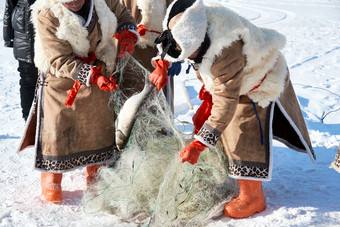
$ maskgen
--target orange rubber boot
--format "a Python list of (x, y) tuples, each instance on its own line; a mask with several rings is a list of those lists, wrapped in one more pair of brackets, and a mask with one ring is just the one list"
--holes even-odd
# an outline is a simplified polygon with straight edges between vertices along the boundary
[(60, 173), (50, 173), (42, 172), (41, 175), (41, 182), (42, 194), (45, 200), (51, 202), (56, 203), (60, 203), (62, 200), (62, 190), (61, 186), (62, 174)]
[(100, 167), (105, 166), (105, 164), (101, 164), (99, 165), (87, 166), (85, 170), (85, 172), (86, 184), (88, 188), (95, 182), (97, 176), (97, 172)]
[(239, 196), (226, 205), (224, 209), (224, 215), (234, 218), (245, 218), (257, 213), (264, 211), (266, 209), (265, 200), (262, 187), (262, 181), (244, 180), (238, 180), (240, 189)]

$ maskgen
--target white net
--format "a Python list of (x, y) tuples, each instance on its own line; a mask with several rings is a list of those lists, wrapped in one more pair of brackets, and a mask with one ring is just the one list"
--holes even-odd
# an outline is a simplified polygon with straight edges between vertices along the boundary
[[(121, 221), (148, 224), (155, 226), (163, 225), (168, 226), (200, 226), (210, 216), (210, 212), (219, 204), (236, 193), (237, 189), (236, 182), (227, 177), (227, 159), (220, 146), (216, 149), (207, 149), (201, 153), (199, 160), (196, 164), (182, 163), (178, 160), (179, 153), (192, 139), (192, 135), (183, 134), (178, 128), (181, 122), (174, 122), (172, 114), (167, 104), (164, 94), (154, 89), (144, 102), (139, 111), (132, 132), (130, 139), (119, 160), (112, 167), (102, 167), (99, 171), (99, 177), (93, 188), (84, 194), (84, 211), (88, 213), (106, 212), (121, 217)], [(123, 72), (125, 67), (129, 67), (135, 74), (136, 78), (144, 78), (150, 74), (132, 58), (128, 58), (118, 64), (117, 70)], [(127, 98), (122, 90), (117, 90), (113, 97), (116, 107), (117, 114)], [(134, 93), (131, 87), (129, 93)]]

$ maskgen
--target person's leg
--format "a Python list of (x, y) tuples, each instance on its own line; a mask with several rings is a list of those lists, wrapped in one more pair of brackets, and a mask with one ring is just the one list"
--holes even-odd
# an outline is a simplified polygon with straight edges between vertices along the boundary
[(19, 61), (19, 64), (18, 71), (20, 74), (20, 82), (19, 80), (20, 88), (20, 94), (22, 111), (22, 115), (26, 122), (34, 97), (35, 89), (38, 76), (38, 71), (34, 64), (29, 63), (21, 61)]
[(62, 174), (60, 173), (50, 173), (42, 172), (41, 175), (41, 182), (42, 194), (45, 200), (50, 202), (59, 203), (62, 201), (62, 187), (61, 189)]
[(96, 179), (98, 174), (97, 173), (98, 169), (103, 166), (105, 166), (105, 164), (98, 164), (100, 165), (96, 165), (88, 166), (86, 167), (85, 172), (86, 184), (88, 188), (94, 183)]
[(265, 200), (262, 187), (262, 180), (269, 180), (271, 175), (270, 162), (270, 150), (269, 137), (270, 107), (263, 108), (254, 103), (246, 96), (240, 96), (239, 102), (232, 120), (221, 136), (224, 150), (228, 156), (228, 172), (231, 177), (238, 178), (240, 192), (238, 197), (225, 206), (224, 215), (235, 218), (244, 218), (265, 210)]
[(234, 218), (244, 218), (263, 211), (266, 209), (264, 193), (262, 187), (262, 181), (246, 180), (238, 180), (239, 184), (240, 191), (239, 192), (239, 196), (225, 206), (224, 211), (224, 215)]

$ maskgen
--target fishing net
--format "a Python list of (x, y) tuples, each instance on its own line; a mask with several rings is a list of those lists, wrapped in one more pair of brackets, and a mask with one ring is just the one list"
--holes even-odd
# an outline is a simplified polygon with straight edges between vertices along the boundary
[[(152, 226), (199, 226), (217, 213), (221, 214), (221, 204), (229, 202), (236, 192), (237, 188), (235, 180), (227, 177), (227, 158), (220, 145), (215, 149), (206, 149), (202, 152), (198, 161), (194, 166), (188, 163), (181, 163), (178, 159), (180, 151), (193, 140), (191, 133), (184, 133), (187, 126), (185, 123), (175, 121), (163, 93), (154, 89), (144, 102), (139, 111), (127, 146), (123, 151), (119, 160), (110, 166), (100, 168), (97, 182), (83, 195), (84, 212), (93, 214), (103, 212), (116, 215), (125, 222), (148, 224)], [(133, 71), (136, 78), (144, 78), (150, 74), (132, 57), (127, 57), (118, 63), (117, 72), (120, 72), (120, 84), (124, 79), (124, 71), (126, 67)], [(129, 94), (139, 93), (131, 87), (126, 90), (119, 90), (114, 92), (113, 99), (118, 114)]]

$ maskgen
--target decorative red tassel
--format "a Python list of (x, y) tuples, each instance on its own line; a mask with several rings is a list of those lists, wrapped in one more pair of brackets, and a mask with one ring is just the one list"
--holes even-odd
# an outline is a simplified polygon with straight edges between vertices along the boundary
[[(81, 84), (79, 81), (75, 81), (75, 82), (66, 99), (64, 104), (67, 106), (71, 107), (73, 103), (78, 91), (79, 91)], [(96, 59), (95, 54), (92, 52), (91, 51), (88, 55), (88, 57), (78, 57), (76, 56), (75, 58), (82, 61), (83, 62), (87, 64), (92, 64)]]
[(65, 105), (71, 107), (73, 103), (78, 91), (80, 88), (81, 82), (77, 81), (75, 81), (75, 82), (67, 97), (65, 101)]
[(205, 122), (211, 114), (212, 107), (213, 105), (212, 98), (211, 94), (207, 91), (205, 89), (204, 85), (203, 85), (199, 93), (199, 99), (203, 101), (201, 105), (196, 112), (192, 118), (192, 119), (194, 126), (194, 133), (197, 134)]
[(140, 36), (144, 36), (147, 30), (143, 24), (140, 24), (139, 26), (138, 24), (137, 31), (138, 32)]

